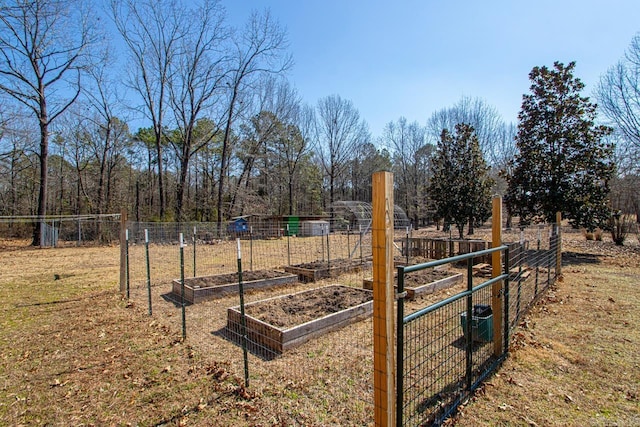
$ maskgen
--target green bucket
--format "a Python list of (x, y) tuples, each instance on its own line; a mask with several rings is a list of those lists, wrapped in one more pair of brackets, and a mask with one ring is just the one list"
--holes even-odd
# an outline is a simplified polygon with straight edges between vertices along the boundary
[[(474, 307), (471, 322), (471, 326), (472, 340), (478, 342), (493, 342), (493, 317), (491, 309), (489, 306), (477, 305)], [(467, 312), (460, 313), (460, 323), (466, 340), (468, 340), (467, 323)]]

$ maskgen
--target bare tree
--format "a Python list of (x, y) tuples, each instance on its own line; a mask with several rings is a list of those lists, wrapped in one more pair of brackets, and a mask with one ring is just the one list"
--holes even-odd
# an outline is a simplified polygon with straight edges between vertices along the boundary
[[(80, 2), (64, 0), (34, 0), (29, 2), (19, 1), (6, 1), (0, 7), (0, 90), (33, 114), (38, 123), (40, 134), (39, 153), (40, 172), (37, 216), (42, 217), (46, 216), (50, 125), (79, 97), (81, 72), (90, 46), (95, 41), (93, 25), (97, 22)], [(41, 223), (37, 223), (34, 228), (32, 245), (40, 245)]]
[(223, 197), (225, 190), (225, 180), (228, 170), (230, 156), (231, 152), (232, 128), (239, 109), (239, 104), (245, 93), (257, 80), (263, 74), (279, 74), (287, 70), (292, 64), (291, 57), (283, 52), (287, 47), (286, 33), (272, 17), (269, 12), (259, 13), (253, 12), (246, 27), (239, 37), (234, 39), (234, 53), (231, 59), (231, 65), (226, 83), (229, 89), (222, 142), (217, 197), (217, 221), (220, 228), (224, 215)]
[(368, 131), (366, 123), (360, 118), (360, 114), (351, 101), (342, 99), (339, 95), (331, 95), (319, 100), (317, 108), (317, 151), (329, 188), (329, 205), (333, 204), (337, 186), (341, 184), (340, 180), (344, 178), (350, 162), (359, 144), (368, 140)]
[(300, 165), (308, 158), (311, 142), (309, 131), (314, 119), (313, 113), (313, 109), (307, 106), (303, 106), (296, 109), (295, 114), (286, 128), (285, 133), (282, 138), (277, 141), (276, 150), (280, 166), (285, 172), (288, 196), (288, 214), (293, 215), (295, 207), (294, 204), (294, 183), (300, 171)]
[(195, 131), (198, 121), (208, 115), (212, 114), (222, 95), (223, 83), (226, 77), (228, 61), (225, 43), (229, 40), (229, 31), (224, 25), (224, 11), (215, 0), (205, 0), (203, 4), (189, 13), (190, 21), (180, 45), (179, 53), (174, 64), (176, 70), (170, 74), (169, 85), (171, 105), (178, 131), (180, 137), (169, 139), (177, 157), (179, 165), (175, 211), (178, 222), (183, 219), (183, 205), (191, 157), (211, 142), (220, 129), (216, 126), (212, 129), (212, 133), (198, 135)]
[(435, 147), (426, 141), (426, 129), (416, 122), (408, 123), (406, 118), (402, 117), (395, 122), (390, 122), (384, 127), (382, 141), (392, 154), (394, 172), (398, 182), (398, 203), (405, 208), (407, 214), (417, 226), (426, 213), (426, 188), (428, 187), (431, 173), (430, 166)]
[(614, 162), (616, 166), (616, 175), (611, 181), (611, 189), (610, 198), (613, 211), (620, 211), (626, 214), (636, 214), (636, 222), (640, 223), (640, 193), (638, 190), (640, 187), (640, 165), (638, 162), (640, 152), (640, 148), (633, 144), (629, 144), (625, 135), (618, 129), (608, 137), (609, 143), (616, 147), (614, 155)]
[(495, 108), (482, 99), (478, 98), (463, 97), (459, 102), (452, 107), (439, 110), (432, 114), (427, 122), (428, 138), (433, 142), (439, 141), (442, 131), (446, 128), (450, 133), (454, 130), (456, 125), (464, 123), (468, 124), (474, 128), (484, 157), (492, 165), (497, 161), (500, 156), (499, 147), (494, 146), (503, 125), (501, 117)]
[[(34, 138), (34, 123), (27, 117), (11, 113), (3, 116), (3, 119), (8, 120), (4, 124), (0, 141), (0, 176), (7, 185), (2, 186), (7, 190), (1, 197), (0, 210), (6, 215), (34, 214), (38, 208), (33, 196), (37, 194), (38, 183), (37, 178), (38, 161), (34, 153), (37, 153), (37, 142)], [(13, 227), (10, 222), (9, 228)]]
[[(493, 141), (493, 155), (489, 175), (495, 184), (493, 190), (493, 194), (505, 195), (508, 187), (507, 178), (512, 174), (513, 164), (511, 160), (514, 159), (518, 152), (515, 140), (517, 133), (517, 126), (512, 123), (507, 124), (502, 124), (498, 133)], [(506, 227), (510, 230), (512, 223), (512, 215), (507, 206), (506, 213)]]
[(159, 209), (159, 217), (164, 219), (166, 212), (166, 197), (162, 151), (164, 143), (163, 132), (169, 99), (168, 87), (181, 44), (188, 26), (193, 18), (185, 12), (184, 3), (171, 0), (111, 0), (111, 11), (117, 29), (127, 46), (132, 62), (132, 67), (129, 71), (128, 85), (141, 97), (143, 104), (141, 108), (143, 114), (151, 121), (157, 160), (158, 187), (160, 204)]
[[(286, 80), (278, 79), (269, 76), (261, 81), (256, 98), (255, 114), (242, 126), (240, 146), (237, 155), (242, 164), (242, 171), (237, 180), (231, 201), (231, 211), (238, 207), (239, 214), (243, 212), (246, 200), (239, 201), (240, 188), (244, 188), (244, 194), (246, 195), (252, 183), (251, 176), (255, 168), (259, 168), (258, 175), (262, 178), (257, 190), (273, 198), (275, 192), (267, 190), (279, 180), (288, 182), (288, 186), (291, 191), (293, 177), (299, 157), (304, 153), (306, 145), (299, 135), (296, 125), (300, 112), (300, 98), (297, 92)], [(278, 211), (282, 210), (282, 202), (281, 198), (275, 203), (279, 206)], [(291, 173), (283, 174), (284, 167)]]
[(625, 212), (636, 212), (636, 221), (640, 224), (640, 198), (639, 194), (640, 182), (640, 170), (637, 166), (640, 162), (640, 33), (633, 38), (624, 57), (603, 75), (595, 91), (599, 109), (605, 116), (615, 131), (611, 136), (616, 147), (615, 160), (617, 171), (617, 176), (611, 183), (613, 209), (619, 209)]
[(640, 33), (633, 38), (633, 40), (624, 57), (602, 77), (596, 90), (596, 96), (601, 110), (616, 128), (622, 133), (627, 141), (640, 149)]
[(86, 131), (88, 148), (93, 155), (98, 165), (98, 182), (95, 212), (100, 214), (107, 213), (109, 204), (111, 173), (120, 161), (124, 160), (123, 156), (119, 155), (130, 142), (129, 128), (118, 116), (116, 111), (121, 111), (119, 107), (120, 103), (117, 97), (116, 85), (110, 77), (108, 64), (112, 63), (109, 50), (105, 48), (102, 58), (87, 70), (88, 80), (83, 91), (83, 98), (89, 114), (84, 114), (77, 127)]

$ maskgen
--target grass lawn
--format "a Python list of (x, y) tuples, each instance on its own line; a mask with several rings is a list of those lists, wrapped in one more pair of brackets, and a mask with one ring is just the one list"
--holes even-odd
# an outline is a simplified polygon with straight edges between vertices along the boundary
[[(0, 241), (0, 310), (0, 425), (166, 425), (205, 426), (372, 425), (373, 416), (372, 389), (353, 389), (356, 382), (370, 377), (372, 356), (369, 352), (371, 321), (364, 321), (324, 337), (272, 362), (252, 359), (252, 386), (245, 390), (238, 367), (238, 347), (226, 342), (217, 347), (208, 332), (181, 340), (176, 307), (154, 308), (154, 317), (148, 317), (144, 304), (123, 299), (118, 292), (119, 247), (31, 249), (23, 242)], [(640, 425), (640, 249), (634, 235), (630, 246), (619, 248), (608, 242), (586, 242), (579, 233), (568, 233), (564, 236), (563, 278), (526, 317), (512, 339), (511, 354), (497, 373), (493, 374), (451, 422), (463, 426), (494, 425)], [(206, 305), (209, 317), (216, 317), (232, 300)], [(355, 341), (356, 349), (344, 345)], [(294, 291), (309, 287), (301, 284)]]

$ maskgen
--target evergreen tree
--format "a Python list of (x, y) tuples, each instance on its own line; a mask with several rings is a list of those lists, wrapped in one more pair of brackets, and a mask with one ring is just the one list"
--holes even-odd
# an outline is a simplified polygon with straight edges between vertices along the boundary
[(519, 151), (512, 163), (512, 172), (508, 177), (508, 189), (505, 199), (510, 211), (526, 223), (532, 220), (554, 221), (556, 212), (561, 211), (564, 218), (568, 218), (574, 227), (584, 227), (590, 230), (604, 225), (609, 215), (608, 199), (609, 183), (614, 171), (612, 159), (613, 146), (604, 142), (603, 138), (611, 133), (610, 127), (595, 125), (596, 105), (589, 102), (589, 98), (580, 96), (584, 84), (573, 75), (575, 61), (565, 66), (559, 62), (555, 62), (552, 70), (546, 67), (534, 67), (529, 76), (532, 82), (531, 93), (523, 96), (516, 138), (516, 144)]
[(491, 213), (491, 189), (494, 181), (488, 176), (489, 169), (481, 153), (478, 138), (473, 127), (466, 124), (458, 124), (455, 128), (455, 134), (451, 134), (447, 129), (443, 129), (438, 145), (438, 149), (433, 166), (434, 173), (429, 190), (436, 206), (436, 215), (444, 220), (445, 224), (455, 224), (458, 230), (461, 239), (465, 223), (469, 222), (469, 234), (473, 233), (473, 224), (485, 221)]

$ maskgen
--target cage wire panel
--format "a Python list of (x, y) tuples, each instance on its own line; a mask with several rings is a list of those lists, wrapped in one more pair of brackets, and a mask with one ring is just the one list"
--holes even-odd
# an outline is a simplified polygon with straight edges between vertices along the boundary
[[(347, 229), (347, 225), (352, 230), (356, 230), (360, 229), (364, 230), (370, 227), (372, 215), (372, 207), (371, 203), (359, 201), (337, 201), (330, 206), (331, 220), (331, 225), (333, 230), (342, 230)], [(399, 205), (394, 205), (394, 228), (404, 228), (410, 226), (410, 221), (403, 209)]]

